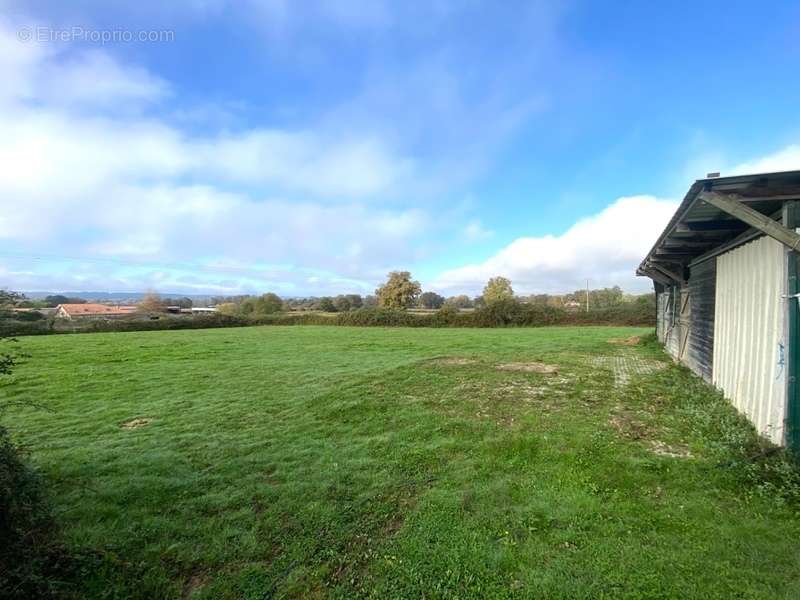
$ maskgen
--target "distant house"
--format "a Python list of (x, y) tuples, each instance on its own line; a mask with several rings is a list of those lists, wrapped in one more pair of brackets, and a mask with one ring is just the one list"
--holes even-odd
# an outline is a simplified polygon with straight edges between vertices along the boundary
[(61, 304), (57, 306), (55, 317), (68, 320), (90, 318), (116, 318), (129, 315), (136, 311), (136, 306), (112, 306), (94, 303), (86, 303), (82, 304)]

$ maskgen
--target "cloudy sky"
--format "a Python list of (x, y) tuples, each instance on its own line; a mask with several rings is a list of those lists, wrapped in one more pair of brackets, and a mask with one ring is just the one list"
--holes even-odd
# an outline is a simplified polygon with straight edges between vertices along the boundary
[(632, 274), (693, 180), (712, 170), (725, 174), (800, 168), (800, 29), (799, 3), (669, 3), (385, 1), (198, 0), (127, 3), (0, 0), (0, 286), (14, 289), (241, 293), (275, 291), (284, 296), (371, 292), (389, 270), (404, 269), (441, 294), (477, 293), (489, 276), (507, 275), (518, 292), (571, 291), (585, 283), (643, 292), (650, 284)]

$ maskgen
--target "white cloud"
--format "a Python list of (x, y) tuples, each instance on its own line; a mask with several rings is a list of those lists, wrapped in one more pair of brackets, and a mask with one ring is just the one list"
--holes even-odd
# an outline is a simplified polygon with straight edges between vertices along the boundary
[(739, 164), (722, 173), (723, 176), (728, 175), (757, 174), (763, 173), (796, 170), (800, 169), (800, 145), (793, 144), (769, 155)]
[[(96, 111), (101, 108), (133, 109), (169, 96), (170, 87), (164, 80), (139, 67), (121, 64), (104, 51), (88, 50), (77, 53), (69, 53), (61, 46), (33, 41), (25, 43), (17, 39), (16, 31), (21, 31), (8, 22), (0, 20), (0, 69), (4, 84), (0, 89), (0, 107), (20, 102), (30, 101), (41, 107), (68, 107), (73, 109), (84, 108)], [(21, 26), (29, 31), (36, 31), (36, 24)]]
[(443, 272), (431, 285), (435, 289), (448, 292), (474, 292), (482, 287), (489, 278), (498, 275), (510, 278), (517, 292), (522, 293), (571, 291), (582, 287), (587, 277), (593, 287), (619, 285), (627, 290), (646, 289), (650, 280), (635, 279), (634, 271), (677, 208), (678, 203), (649, 196), (633, 196), (619, 199), (598, 214), (579, 221), (560, 236), (527, 237), (519, 238), (482, 263), (469, 265)]
[[(0, 80), (14, 84), (0, 89), (0, 262), (18, 266), (3, 270), (4, 284), (31, 288), (60, 282), (60, 288), (84, 286), (127, 289), (165, 285), (233, 289), (262, 284), (288, 293), (314, 289), (372, 288), (372, 280), (414, 256), (415, 241), (427, 231), (430, 221), (425, 211), (408, 207), (382, 207), (366, 200), (378, 195), (390, 197), (415, 175), (413, 161), (395, 154), (380, 138), (367, 134), (335, 135), (324, 130), (254, 129), (196, 135), (151, 115), (149, 109), (171, 95), (169, 85), (141, 68), (121, 64), (108, 53), (95, 51), (68, 54), (17, 41), (11, 28), (0, 23)], [(38, 262), (35, 269), (19, 268), (20, 254), (39, 255), (44, 247), (50, 256), (90, 257), (58, 272), (49, 272)], [(216, 261), (250, 266), (233, 269), (213, 266)], [(257, 265), (282, 263), (280, 271), (267, 271)], [(199, 275), (197, 281), (180, 264), (189, 264)], [(312, 287), (306, 283), (312, 266), (316, 280)], [(31, 271), (41, 274), (41, 284), (33, 284)], [(17, 258), (2, 255), (3, 250), (16, 252)]]
[(463, 231), (463, 235), (468, 241), (473, 242), (482, 241), (491, 238), (495, 233), (485, 228), (479, 220), (473, 220), (467, 224)]
[(386, 191), (412, 174), (412, 162), (408, 159), (396, 158), (377, 140), (368, 138), (328, 139), (310, 132), (289, 132), (277, 130), (255, 130), (238, 135), (209, 140), (187, 149), (194, 157), (195, 169), (229, 180), (260, 183), (272, 183), (288, 189), (307, 191), (323, 196), (364, 196)]
[(121, 101), (129, 105), (133, 102), (149, 103), (164, 99), (170, 92), (170, 87), (165, 81), (138, 67), (121, 64), (102, 51), (90, 50), (71, 57), (58, 64), (52, 60), (42, 63), (42, 68), (36, 81), (38, 96), (54, 104), (80, 105), (95, 109), (101, 106), (119, 108)]

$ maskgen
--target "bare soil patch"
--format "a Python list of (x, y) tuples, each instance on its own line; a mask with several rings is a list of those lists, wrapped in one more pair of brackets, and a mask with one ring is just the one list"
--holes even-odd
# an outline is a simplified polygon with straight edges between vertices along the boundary
[(693, 454), (687, 448), (668, 444), (659, 440), (650, 440), (650, 449), (657, 455), (675, 458), (692, 458)]
[(669, 444), (661, 440), (657, 439), (658, 431), (655, 427), (639, 419), (633, 414), (629, 412), (622, 412), (612, 415), (609, 419), (609, 423), (617, 432), (621, 436), (630, 440), (643, 442), (654, 454), (674, 458), (693, 458), (692, 454), (686, 446), (674, 444)]
[(507, 363), (501, 364), (496, 366), (497, 370), (510, 371), (533, 372), (543, 374), (558, 374), (558, 367), (539, 362), (516, 362), (514, 363)]
[(121, 428), (126, 429), (133, 429), (146, 426), (152, 422), (152, 419), (148, 418), (137, 418), (124, 422), (120, 426)]
[(628, 338), (621, 338), (609, 339), (608, 343), (617, 345), (632, 346), (638, 345), (641, 341), (641, 336), (632, 336)]
[(568, 397), (573, 383), (571, 379), (561, 376), (550, 375), (541, 382), (509, 377), (506, 381), (496, 383), (482, 382), (470, 380), (458, 382), (455, 386), (456, 397), (444, 397), (435, 404), (436, 408), (450, 414), (474, 417), (478, 419), (494, 421), (498, 426), (513, 427), (518, 424), (521, 417), (534, 413), (540, 415), (553, 415), (566, 408), (577, 409), (581, 407), (569, 401)]
[(476, 364), (478, 361), (474, 359), (470, 358), (462, 357), (443, 357), (441, 358), (437, 358), (430, 361), (431, 364), (449, 366), (460, 366)]

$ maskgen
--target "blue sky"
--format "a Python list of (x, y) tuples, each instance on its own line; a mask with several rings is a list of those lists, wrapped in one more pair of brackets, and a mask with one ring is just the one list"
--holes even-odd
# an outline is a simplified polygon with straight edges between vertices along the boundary
[[(635, 266), (657, 236), (692, 180), (714, 170), (731, 173), (800, 168), (800, 79), (800, 4), (790, 3), (507, 2), (200, 1), (119, 5), (102, 2), (0, 2), (0, 177), (0, 286), (30, 290), (83, 290), (241, 293), (275, 291), (285, 296), (370, 292), (391, 269), (409, 269), (428, 288), (444, 293), (477, 293), (490, 275), (508, 275), (519, 292), (572, 291), (589, 278), (592, 286), (619, 285), (630, 291), (646, 290), (650, 282), (633, 276)], [(91, 37), (110, 31), (168, 33), (161, 41), (92, 41)]]

